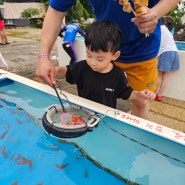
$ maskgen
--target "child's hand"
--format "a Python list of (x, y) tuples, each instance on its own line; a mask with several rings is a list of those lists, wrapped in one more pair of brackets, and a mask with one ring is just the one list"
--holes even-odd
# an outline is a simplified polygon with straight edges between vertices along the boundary
[(58, 76), (59, 77), (63, 77), (61, 78), (65, 77), (67, 71), (67, 67), (65, 66), (55, 66), (55, 77)]
[(155, 93), (151, 91), (146, 89), (147, 90), (143, 90), (138, 92), (140, 97), (145, 99), (149, 99), (154, 100), (156, 96), (156, 94)]

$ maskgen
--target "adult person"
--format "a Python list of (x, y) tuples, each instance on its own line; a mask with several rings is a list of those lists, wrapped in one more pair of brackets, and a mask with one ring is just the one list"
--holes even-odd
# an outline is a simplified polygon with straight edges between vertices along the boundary
[[(117, 24), (122, 29), (123, 37), (120, 47), (121, 54), (116, 63), (126, 72), (129, 85), (135, 90), (149, 89), (153, 91), (156, 90), (157, 76), (157, 56), (160, 44), (160, 18), (168, 13), (171, 9), (175, 7), (179, 0), (149, 0), (148, 5), (147, 13), (143, 15), (135, 15), (131, 13), (124, 12), (118, 0), (89, 0), (92, 6), (97, 20), (107, 19)], [(73, 0), (51, 0), (43, 25), (39, 53), (39, 58), (36, 73), (41, 78), (47, 83), (52, 86), (52, 83), (56, 83), (55, 78), (54, 66), (49, 59), (51, 49), (60, 29), (61, 22), (67, 11), (77, 1)], [(143, 102), (138, 99), (132, 101), (132, 107), (131, 114), (144, 118), (147, 118), (148, 110), (148, 102)], [(150, 36), (145, 37), (146, 32)]]
[(171, 71), (178, 70), (180, 66), (178, 51), (177, 47), (174, 40), (172, 33), (170, 32), (172, 29), (171, 27), (167, 28), (168, 24), (166, 25), (165, 18), (162, 18), (161, 25), (161, 41), (159, 53), (158, 64), (157, 69), (158, 67), (158, 80), (156, 94), (157, 92), (155, 100), (160, 101), (162, 101), (162, 97), (165, 90), (168, 82), (168, 78)]
[(113, 62), (119, 57), (120, 53), (119, 48), (122, 35), (120, 30), (118, 26), (110, 21), (106, 20), (101, 20), (93, 23), (87, 28), (86, 33), (85, 39), (86, 53), (86, 60), (85, 60), (65, 66), (59, 66), (55, 67), (55, 74), (61, 77), (66, 77), (66, 81), (71, 84), (76, 84), (77, 86), (79, 96), (105, 105), (116, 109), (116, 103), (118, 98), (121, 98), (125, 100), (129, 99), (130, 100), (139, 99), (144, 102), (146, 99), (150, 99), (154, 100), (155, 96), (153, 92), (146, 89), (141, 91), (137, 91), (132, 89), (128, 84), (126, 76), (124, 72), (118, 67)]
[(62, 33), (65, 31), (65, 36), (64, 34), (63, 42), (62, 44), (63, 48), (69, 56), (70, 58), (70, 64), (76, 63), (77, 61), (77, 55), (76, 50), (74, 44), (75, 38), (78, 32), (79, 33), (80, 33), (84, 38), (85, 34), (81, 28), (80, 29), (80, 24), (78, 20), (72, 20), (72, 22), (61, 28), (61, 30), (59, 34), (60, 37), (63, 37)]
[(5, 31), (4, 18), (0, 10), (0, 37), (2, 42), (0, 44), (3, 45), (9, 44)]
[[(57, 38), (55, 42), (55, 43), (53, 47), (53, 48), (55, 51), (55, 56), (54, 54), (51, 58), (51, 60), (58, 60), (58, 45)], [(65, 18), (64, 16), (63, 21), (61, 27), (61, 28), (67, 25), (66, 24)]]

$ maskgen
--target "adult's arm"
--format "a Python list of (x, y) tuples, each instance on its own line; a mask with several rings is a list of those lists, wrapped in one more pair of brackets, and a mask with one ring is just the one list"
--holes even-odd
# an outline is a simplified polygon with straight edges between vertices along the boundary
[(51, 86), (52, 86), (52, 83), (55, 84), (55, 73), (54, 66), (50, 59), (50, 54), (54, 44), (60, 31), (62, 22), (64, 17), (65, 17), (65, 12), (61, 12), (57, 11), (50, 7), (49, 7), (46, 14), (44, 21), (41, 35), (41, 39), (38, 57), (38, 61), (36, 71), (36, 75), (38, 76)]
[(140, 16), (137, 17), (137, 16), (131, 20), (137, 26), (139, 31), (142, 33), (152, 33), (154, 30), (158, 22), (158, 20), (169, 12), (177, 5), (180, 0), (159, 0), (159, 1), (155, 6), (150, 9), (148, 9), (148, 14), (147, 14)]

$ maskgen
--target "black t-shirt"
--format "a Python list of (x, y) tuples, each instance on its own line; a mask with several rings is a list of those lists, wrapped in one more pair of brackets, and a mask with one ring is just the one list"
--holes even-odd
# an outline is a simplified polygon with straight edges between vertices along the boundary
[(117, 98), (121, 98), (125, 100), (127, 100), (130, 96), (133, 90), (128, 84), (127, 79), (123, 71), (119, 68), (113, 64), (113, 68), (110, 72), (106, 73), (101, 73), (93, 71), (88, 65), (86, 61), (85, 60), (74, 64), (75, 65), (69, 65), (67, 66), (66, 81), (71, 84), (75, 84), (77, 85), (78, 95), (81, 97), (100, 103), (110, 107), (116, 108), (116, 102)]

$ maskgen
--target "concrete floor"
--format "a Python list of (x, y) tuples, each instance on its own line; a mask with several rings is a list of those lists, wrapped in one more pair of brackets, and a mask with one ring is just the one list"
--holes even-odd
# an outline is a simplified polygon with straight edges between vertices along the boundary
[[(4, 57), (8, 64), (11, 69), (11, 72), (24, 76), (31, 79), (35, 79), (35, 71), (38, 53), (39, 44), (41, 29), (23, 28), (17, 28), (13, 29), (6, 30), (7, 34), (10, 44), (5, 46), (0, 45), (0, 52)], [(173, 99), (166, 97), (164, 97), (162, 102), (150, 101), (149, 104), (150, 108), (149, 111), (148, 120), (152, 121), (159, 124), (178, 130), (185, 133), (185, 102)], [(68, 84), (62, 79), (58, 79), (58, 84), (65, 90), (71, 93), (76, 94), (76, 86)], [(118, 100), (118, 104), (117, 108), (126, 112), (130, 111), (130, 101)], [(57, 60), (52, 62), (57, 65)], [(54, 54), (54, 49), (51, 53)]]

